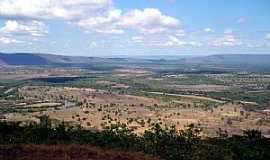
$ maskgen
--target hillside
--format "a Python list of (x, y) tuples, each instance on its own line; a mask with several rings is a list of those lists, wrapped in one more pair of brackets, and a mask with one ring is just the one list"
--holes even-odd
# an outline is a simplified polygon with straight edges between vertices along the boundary
[(97, 63), (138, 63), (154, 63), (158, 64), (163, 63), (168, 63), (191, 64), (212, 64), (235, 65), (244, 65), (248, 64), (255, 65), (266, 65), (270, 64), (270, 55), (250, 54), (233, 54), (219, 55), (201, 56), (185, 58), (181, 59), (178, 61), (174, 60), (156, 59), (152, 59), (130, 58), (104, 58), (96, 57), (74, 56), (67, 56), (51, 54), (19, 53), (9, 53), (11, 54), (4, 53), (0, 53), (0, 65), (59, 65), (83, 65)]
[(2, 63), (9, 65), (46, 65), (50, 64), (50, 60), (49, 62), (46, 58), (41, 57), (38, 55), (25, 53), (15, 54), (6, 54), (0, 53), (0, 61), (2, 61)]
[(6, 64), (7, 65), (44, 65), (63, 64), (88, 64), (94, 62), (102, 62), (106, 59), (100, 58), (91, 57), (71, 56), (67, 56), (48, 54), (44, 54), (24, 53), (13, 53), (15, 54), (0, 53), (0, 66), (2, 63), (2, 65)]
[(240, 64), (238, 65), (245, 64), (261, 64), (259, 65), (266, 64), (270, 64), (270, 55), (262, 54), (226, 54), (222, 55), (214, 55), (198, 57), (187, 58), (185, 59), (184, 60), (185, 63), (190, 63), (209, 64), (224, 64), (228, 65), (233, 64), (231, 65)]

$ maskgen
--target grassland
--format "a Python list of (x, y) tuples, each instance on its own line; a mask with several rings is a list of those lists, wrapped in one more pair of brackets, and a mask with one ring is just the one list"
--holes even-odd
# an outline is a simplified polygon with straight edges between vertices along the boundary
[[(25, 122), (38, 121), (38, 117), (44, 115), (48, 115), (57, 123), (63, 121), (71, 125), (79, 124), (88, 129), (96, 129), (101, 130), (104, 126), (121, 122), (136, 130), (137, 133), (141, 134), (155, 123), (159, 123), (165, 125), (174, 125), (178, 129), (182, 129), (187, 125), (191, 123), (202, 126), (204, 130), (203, 134), (210, 136), (215, 136), (219, 128), (226, 129), (232, 134), (241, 134), (243, 129), (257, 128), (261, 130), (264, 135), (270, 135), (269, 121), (269, 111), (270, 93), (269, 88), (270, 76), (264, 73), (243, 73), (238, 70), (240, 68), (229, 68), (219, 66), (219, 69), (213, 69), (213, 66), (199, 66), (194, 65), (188, 66), (172, 63), (167, 64), (155, 62), (151, 64), (138, 63), (134, 64), (112, 64), (105, 66), (98, 65), (94, 66), (69, 68), (71, 67), (31, 67), (9, 68), (0, 70), (0, 91), (1, 105), (0, 110), (2, 119), (8, 121)], [(201, 70), (197, 70), (198, 66)]]

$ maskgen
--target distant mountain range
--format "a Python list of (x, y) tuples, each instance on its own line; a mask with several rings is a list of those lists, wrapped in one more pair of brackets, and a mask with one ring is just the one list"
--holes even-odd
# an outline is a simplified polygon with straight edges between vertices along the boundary
[(84, 65), (96, 63), (117, 63), (121, 62), (125, 63), (129, 62), (152, 63), (164, 63), (172, 61), (181, 63), (202, 64), (224, 64), (228, 65), (233, 64), (233, 65), (250, 64), (258, 65), (265, 64), (270, 64), (270, 55), (246, 54), (237, 54), (215, 55), (205, 56), (191, 57), (179, 59), (171, 60), (159, 59), (161, 60), (153, 59), (146, 59), (148, 60), (129, 58), (103, 58), (95, 57), (73, 56), (68, 56), (49, 54), (22, 53), (0, 53), (0, 66), (12, 65), (17, 66), (24, 65), (28, 66), (29, 65)]
[(95, 62), (102, 62), (106, 60), (107, 59), (95, 57), (69, 56), (58, 55), (48, 54), (44, 54), (24, 53), (14, 53), (10, 54), (4, 53), (0, 53), (0, 65), (45, 65), (64, 64), (89, 64)]
[(235, 65), (240, 64), (238, 65), (245, 64), (262, 65), (269, 64), (270, 66), (270, 53), (269, 55), (265, 54), (226, 54), (224, 55), (214, 55), (199, 57), (195, 57), (183, 59), (184, 62), (186, 63), (205, 64), (220, 64), (231, 65), (229, 64)]

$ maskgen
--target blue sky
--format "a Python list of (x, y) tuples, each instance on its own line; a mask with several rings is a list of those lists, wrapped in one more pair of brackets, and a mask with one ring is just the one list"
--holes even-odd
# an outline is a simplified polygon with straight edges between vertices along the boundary
[(22, 52), (49, 53), (71, 55), (98, 56), (129, 55), (192, 55), (215, 54), (244, 54), (248, 53), (259, 54), (270, 54), (270, 0), (136, 0), (132, 1), (122, 0), (11, 0), (0, 0), (0, 52)]

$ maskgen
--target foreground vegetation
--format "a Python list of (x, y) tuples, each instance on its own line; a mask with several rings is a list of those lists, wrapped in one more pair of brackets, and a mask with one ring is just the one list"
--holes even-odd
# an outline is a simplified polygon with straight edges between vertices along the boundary
[(0, 145), (0, 159), (7, 160), (15, 160), (13, 159), (20, 160), (102, 160), (106, 159), (115, 160), (159, 160), (159, 158), (153, 156), (147, 155), (141, 152), (125, 151), (118, 149), (107, 149), (99, 147), (89, 145), (69, 144), (47, 145), (22, 144), (20, 145)]
[(0, 122), (0, 145), (13, 145), (17, 144), (24, 145), (29, 144), (42, 145), (88, 145), (106, 148), (106, 150), (116, 148), (122, 150), (141, 152), (162, 158), (160, 159), (174, 160), (178, 159), (189, 160), (195, 160), (200, 159), (211, 160), (224, 159), (229, 160), (233, 159), (248, 160), (261, 160), (270, 159), (270, 139), (262, 136), (260, 132), (256, 130), (250, 130), (244, 131), (242, 136), (238, 135), (228, 137), (226, 131), (220, 130), (218, 137), (212, 138), (203, 138), (200, 136), (201, 130), (193, 125), (189, 125), (186, 130), (181, 130), (177, 131), (174, 127), (162, 127), (157, 124), (153, 125), (151, 129), (147, 131), (141, 136), (136, 135), (133, 131), (122, 124), (114, 124), (100, 131), (86, 130), (79, 126), (75, 127), (71, 127), (67, 126), (63, 123), (58, 125), (53, 125), (50, 119), (46, 116), (42, 116), (39, 123), (32, 123), (28, 125), (22, 125), (18, 123), (14, 123)]

